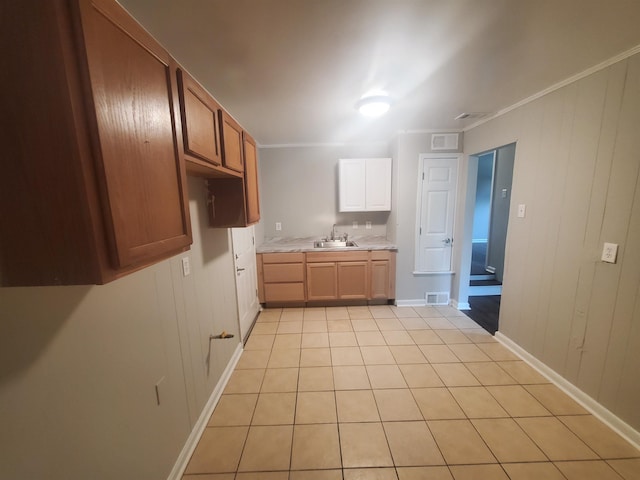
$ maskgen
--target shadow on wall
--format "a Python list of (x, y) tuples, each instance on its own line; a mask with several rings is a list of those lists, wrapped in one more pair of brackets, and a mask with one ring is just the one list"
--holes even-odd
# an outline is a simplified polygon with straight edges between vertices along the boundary
[[(65, 323), (87, 296), (92, 288), (99, 288), (94, 286), (66, 286), (62, 287), (22, 287), (0, 288), (0, 362), (0, 387), (26, 370), (44, 353), (59, 331), (63, 329)], [(43, 312), (48, 312), (43, 322)]]
[[(231, 247), (227, 228), (213, 228), (209, 227), (209, 221), (206, 181), (199, 177), (188, 177), (188, 186), (191, 211), (197, 210), (197, 217), (192, 214), (192, 232), (194, 239), (200, 239), (200, 241), (194, 241), (194, 245), (199, 242), (204, 266), (211, 263), (230, 252)], [(193, 221), (197, 218), (197, 225)]]

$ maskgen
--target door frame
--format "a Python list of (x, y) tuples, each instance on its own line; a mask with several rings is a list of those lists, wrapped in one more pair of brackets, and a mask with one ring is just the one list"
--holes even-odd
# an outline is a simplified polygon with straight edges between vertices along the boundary
[[(501, 148), (515, 143), (517, 152), (517, 140), (510, 142), (472, 154), (467, 155), (466, 168), (466, 187), (464, 199), (464, 203), (461, 214), (462, 224), (461, 233), (459, 237), (458, 247), (460, 250), (459, 263), (456, 265), (459, 273), (455, 282), (457, 293), (456, 298), (452, 299), (453, 306), (460, 310), (466, 310), (470, 309), (469, 300), (471, 259), (472, 253), (473, 225), (478, 168), (478, 159), (480, 156), (493, 151), (497, 151)], [(495, 159), (494, 160), (494, 169), (496, 168)], [(514, 158), (514, 168), (515, 166), (515, 156)]]

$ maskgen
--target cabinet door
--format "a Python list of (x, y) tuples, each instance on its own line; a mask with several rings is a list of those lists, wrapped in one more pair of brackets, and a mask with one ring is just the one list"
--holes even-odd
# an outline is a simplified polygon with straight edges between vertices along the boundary
[(339, 159), (339, 208), (340, 212), (359, 211), (389, 211), (391, 207), (391, 180), (392, 162), (391, 158), (368, 158), (364, 159)]
[(337, 269), (335, 261), (325, 263), (307, 263), (307, 301), (324, 300), (333, 300), (337, 298)]
[(304, 289), (304, 283), (300, 282), (295, 283), (277, 283), (265, 284), (265, 293), (264, 300), (266, 303), (287, 302), (304, 302), (305, 298)]
[(220, 112), (220, 122), (222, 126), (222, 155), (224, 167), (240, 172), (244, 172), (243, 153), (243, 142), (242, 127), (227, 113), (223, 109)]
[(260, 216), (258, 185), (257, 158), (257, 150), (255, 142), (252, 137), (245, 132), (243, 132), (245, 167), (245, 184), (246, 206), (246, 224), (250, 225), (259, 221)]
[(370, 299), (385, 299), (390, 298), (390, 266), (388, 260), (376, 260), (371, 262), (371, 284)]
[(365, 159), (339, 159), (339, 212), (361, 211), (365, 211), (366, 207), (365, 202)]
[(188, 160), (200, 160), (218, 166), (222, 165), (222, 160), (220, 140), (219, 113), (220, 107), (206, 91), (187, 73), (179, 68), (178, 73), (178, 84), (180, 99), (184, 151)]
[(112, 260), (116, 268), (134, 265), (188, 246), (191, 242), (191, 232), (184, 165), (181, 159), (182, 144), (176, 128), (177, 98), (176, 65), (168, 54), (114, 2), (97, 1), (81, 3), (82, 26), (87, 54), (90, 84), (96, 113), (97, 131), (93, 138), (97, 157), (96, 172), (98, 176), (106, 227), (111, 246)]
[(338, 274), (338, 299), (367, 299), (368, 295), (368, 268), (369, 262), (364, 261), (360, 262), (340, 262), (337, 264)]
[(387, 211), (391, 210), (391, 175), (392, 171), (390, 158), (370, 158), (366, 160), (365, 179), (365, 205), (367, 211)]

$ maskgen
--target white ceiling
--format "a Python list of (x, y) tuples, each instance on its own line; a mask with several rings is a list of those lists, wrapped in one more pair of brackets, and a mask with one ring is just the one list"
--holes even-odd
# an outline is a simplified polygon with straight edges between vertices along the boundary
[[(433, 130), (460, 130), (478, 120), (453, 120), (463, 112), (496, 112), (640, 44), (640, 0), (119, 0), (262, 145), (386, 142), (398, 131)], [(370, 89), (384, 89), (395, 99), (391, 111), (380, 120), (364, 120), (354, 109), (355, 102)]]

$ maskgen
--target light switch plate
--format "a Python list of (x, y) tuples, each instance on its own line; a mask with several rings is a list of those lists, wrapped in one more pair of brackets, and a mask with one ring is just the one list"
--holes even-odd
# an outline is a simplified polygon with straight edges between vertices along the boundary
[(183, 257), (182, 260), (182, 264), (183, 276), (187, 276), (190, 275), (190, 261), (189, 257)]
[(520, 218), (524, 218), (526, 214), (526, 205), (524, 204), (519, 204), (518, 206), (517, 217)]
[(608, 243), (604, 243), (601, 259), (603, 262), (610, 263), (616, 263), (617, 259), (618, 244)]
[(358, 223), (357, 221), (353, 221), (352, 224), (352, 228), (354, 229), (358, 229)]
[(282, 226), (281, 222), (276, 222), (275, 225), (275, 229), (276, 231), (280, 231), (282, 230)]
[(372, 224), (371, 221), (366, 221), (366, 225), (365, 228), (369, 230), (372, 228)]

